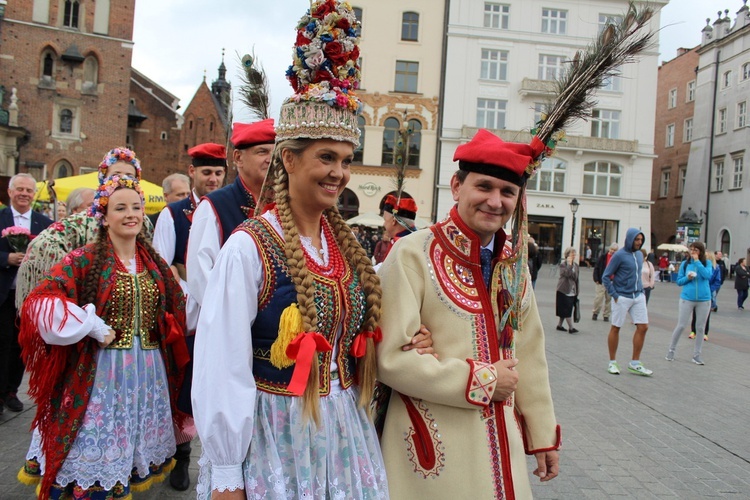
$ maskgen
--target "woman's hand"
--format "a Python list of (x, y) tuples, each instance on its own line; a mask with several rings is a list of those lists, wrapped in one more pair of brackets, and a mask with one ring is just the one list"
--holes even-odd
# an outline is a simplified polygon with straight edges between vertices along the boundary
[(98, 342), (98, 343), (101, 348), (105, 348), (109, 346), (115, 339), (116, 334), (114, 330), (110, 329), (105, 337), (103, 341)]
[(438, 354), (434, 351), (432, 335), (425, 325), (421, 324), (418, 332), (414, 335), (409, 344), (402, 346), (402, 351), (407, 351), (416, 349), (419, 354), (431, 354), (438, 360)]

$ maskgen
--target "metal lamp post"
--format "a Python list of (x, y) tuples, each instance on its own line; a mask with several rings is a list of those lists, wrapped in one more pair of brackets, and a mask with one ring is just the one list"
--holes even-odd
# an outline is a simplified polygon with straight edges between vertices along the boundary
[(580, 205), (580, 203), (574, 198), (569, 204), (572, 214), (573, 218), (572, 219), (572, 223), (571, 242), (570, 246), (573, 247), (576, 227), (576, 213)]

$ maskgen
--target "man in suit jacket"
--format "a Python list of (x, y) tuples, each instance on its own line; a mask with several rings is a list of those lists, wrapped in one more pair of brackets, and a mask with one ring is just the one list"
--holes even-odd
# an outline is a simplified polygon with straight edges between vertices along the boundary
[[(24, 256), (24, 252), (17, 252), (11, 247), (7, 238), (0, 238), (0, 414), (5, 406), (12, 411), (19, 412), (23, 410), (23, 405), (17, 397), (17, 392), (22, 380), (24, 369), (18, 342), (17, 311), (15, 305), (15, 281), (19, 266)], [(32, 204), (36, 189), (36, 181), (31, 175), (22, 173), (14, 176), (10, 180), (8, 192), (10, 199), (10, 206), (0, 210), (0, 231), (11, 226), (20, 226), (30, 230), (32, 235), (36, 235), (51, 224), (52, 220), (32, 210)]]

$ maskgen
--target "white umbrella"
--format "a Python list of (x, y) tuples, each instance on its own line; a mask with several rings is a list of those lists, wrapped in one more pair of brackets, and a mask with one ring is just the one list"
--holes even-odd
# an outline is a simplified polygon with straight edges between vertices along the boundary
[(685, 245), (679, 244), (675, 244), (663, 243), (657, 247), (657, 250), (669, 251), (678, 252), (687, 252), (690, 250)]
[(347, 220), (346, 222), (350, 225), (362, 225), (370, 227), (383, 227), (384, 223), (384, 219), (376, 213), (363, 213)]

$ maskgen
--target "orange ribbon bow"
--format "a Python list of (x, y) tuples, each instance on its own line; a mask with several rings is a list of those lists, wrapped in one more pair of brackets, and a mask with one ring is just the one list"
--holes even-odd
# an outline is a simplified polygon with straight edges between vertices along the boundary
[(296, 361), (291, 380), (288, 389), (294, 396), (301, 396), (304, 392), (309, 378), (311, 365), (316, 352), (327, 352), (333, 350), (327, 339), (317, 332), (300, 332), (287, 347), (286, 354), (289, 358)]
[(366, 353), (367, 343), (367, 338), (372, 338), (376, 344), (382, 341), (382, 333), (379, 326), (373, 331), (365, 331), (361, 332), (355, 337), (350, 351), (352, 356), (359, 358), (364, 357)]

